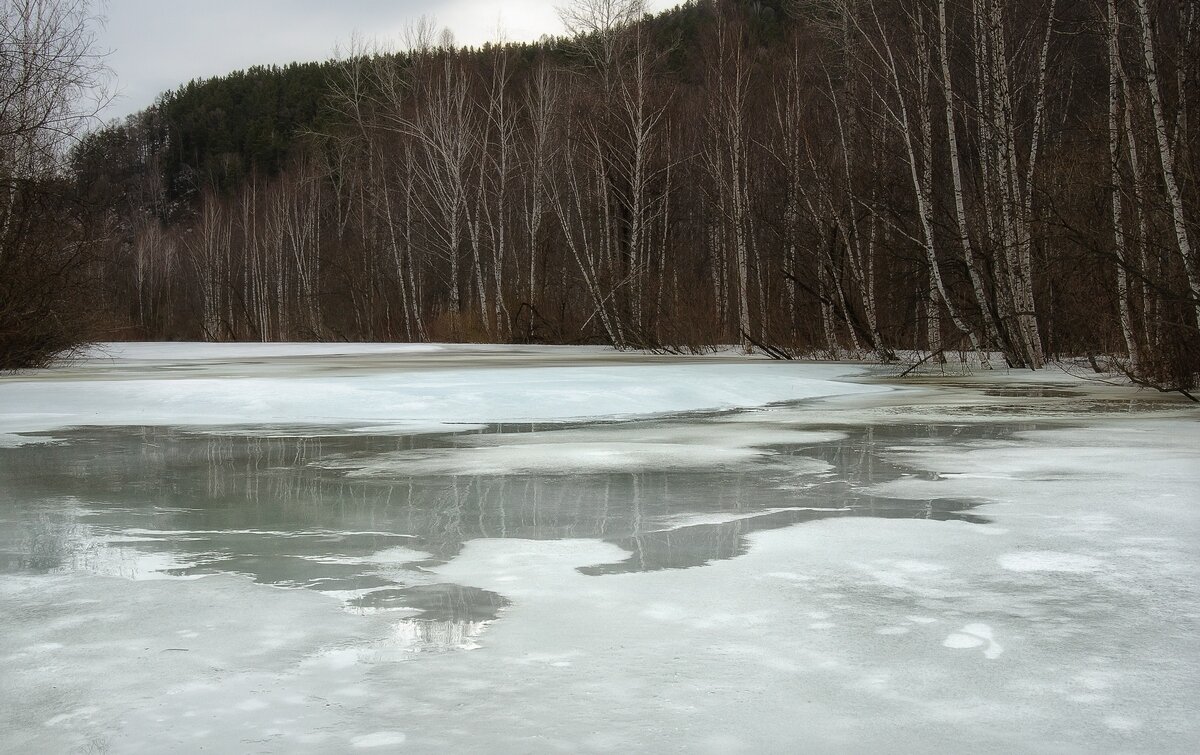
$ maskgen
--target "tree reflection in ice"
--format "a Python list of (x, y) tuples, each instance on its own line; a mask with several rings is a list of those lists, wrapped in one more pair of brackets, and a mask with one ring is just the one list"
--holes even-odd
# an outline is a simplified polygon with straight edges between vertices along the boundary
[[(969, 512), (971, 501), (889, 499), (872, 494), (871, 486), (909, 473), (879, 456), (887, 444), (928, 442), (963, 429), (932, 426), (865, 428), (807, 444), (773, 444), (751, 458), (701, 469), (639, 469), (631, 471), (493, 474), (412, 474), (403, 459), (433, 460), (450, 469), (470, 438), (464, 434), (380, 436), (289, 428), (197, 432), (186, 428), (103, 429), (56, 433), (59, 444), (0, 449), (0, 476), (5, 496), (15, 503), (0, 511), (0, 569), (84, 571), (129, 578), (196, 578), (215, 573), (235, 573), (275, 586), (313, 589), (337, 596), (351, 612), (397, 612), (397, 641), (413, 650), (468, 647), (508, 603), (495, 593), (442, 583), (430, 568), (453, 559), (467, 542), (478, 538), (602, 539), (627, 550), (626, 560), (582, 568), (587, 575), (691, 567), (745, 553), (748, 533), (830, 517), (863, 516), (982, 520)], [(402, 460), (364, 476), (352, 471), (382, 458)], [(554, 442), (554, 430), (527, 426), (544, 443)], [(517, 427), (488, 428), (507, 438)], [(981, 431), (1000, 436), (1014, 428), (993, 428)]]

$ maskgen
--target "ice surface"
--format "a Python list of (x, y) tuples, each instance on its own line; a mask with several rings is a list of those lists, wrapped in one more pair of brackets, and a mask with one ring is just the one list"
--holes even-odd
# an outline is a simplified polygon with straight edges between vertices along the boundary
[[(558, 474), (604, 473), (646, 470), (716, 469), (774, 457), (772, 447), (814, 445), (843, 439), (844, 433), (780, 428), (767, 423), (730, 422), (719, 419), (705, 423), (622, 423), (572, 429), (460, 436), (457, 445), (374, 455), (369, 458), (334, 459), (322, 464), (329, 468), (347, 470), (351, 476), (441, 475)], [(785, 462), (794, 474), (816, 474), (831, 469), (824, 461), (798, 459), (792, 451)]]
[(752, 407), (819, 396), (885, 391), (882, 387), (844, 381), (866, 371), (850, 365), (804, 365), (763, 361), (733, 362), (728, 359), (636, 359), (593, 348), (533, 349), (509, 355), (495, 348), (446, 346), (177, 344), (111, 344), (69, 368), (0, 379), (0, 432), (12, 446), (12, 434), (83, 425), (359, 425), (391, 427), (395, 432), (438, 432), (460, 425), (611, 418)]
[[(119, 361), (131, 361), (152, 363), (209, 360), (224, 362), (240, 359), (264, 359), (286, 357), (385, 355), (403, 355), (422, 354), (443, 351), (448, 347), (438, 344), (354, 343), (206, 343), (122, 342), (118, 343), (104, 343), (88, 348), (78, 361), (88, 362)], [(472, 346), (475, 350), (494, 348), (490, 346)]]
[(440, 474), (495, 475), (515, 473), (570, 474), (665, 469), (710, 468), (742, 462), (763, 456), (764, 452), (753, 449), (698, 445), (622, 442), (600, 443), (511, 444), (497, 447), (460, 449), (450, 452), (403, 452), (375, 458), (370, 461), (334, 460), (325, 465), (332, 469), (347, 469), (352, 476), (372, 476), (396, 474), (436, 475)]
[[(282, 427), (229, 429), (129, 428), (119, 406), (106, 415), (117, 427), (72, 432), (79, 418), (64, 410), (53, 444), (0, 449), (0, 751), (410, 751), (965, 752), (1195, 752), (1200, 746), (1200, 644), (1200, 418), (1192, 407), (1160, 397), (1069, 381), (1032, 383), (1018, 375), (923, 383), (722, 415), (543, 425), (489, 425), (485, 430), (414, 435), (347, 433), (332, 422), (314, 437)], [(421, 368), (404, 378), (449, 373), (464, 394), (480, 371), (495, 371), (501, 397), (517, 382), (543, 386), (556, 371), (601, 369), (583, 388), (646, 382), (654, 392), (663, 368), (736, 385), (744, 369), (754, 404), (768, 393), (767, 365), (719, 362), (575, 365), (532, 353), (507, 366)], [(381, 381), (377, 354), (347, 355), (329, 381)], [(787, 364), (785, 373), (807, 391), (853, 368)], [(97, 382), (179, 382), (183, 397), (194, 395), (190, 381), (141, 376), (128, 364)], [(498, 415), (456, 416), (443, 396), (438, 422), (489, 422)], [(702, 386), (681, 403), (718, 402), (728, 400)], [(39, 382), (35, 378), (0, 383), (0, 403), (12, 387)], [(670, 414), (644, 396), (641, 414)], [(268, 381), (291, 390), (293, 380), (276, 374)], [(64, 383), (88, 381), (82, 366)]]

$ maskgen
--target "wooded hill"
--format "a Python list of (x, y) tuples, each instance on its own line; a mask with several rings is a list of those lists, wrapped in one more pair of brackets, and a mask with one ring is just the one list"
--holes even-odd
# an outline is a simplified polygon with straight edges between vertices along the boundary
[(70, 174), (86, 207), (104, 209), (89, 264), (95, 310), (104, 313), (101, 334), (148, 338), (418, 340), (593, 342), (676, 351), (740, 341), (777, 355), (870, 353), (887, 360), (899, 348), (941, 353), (999, 351), (1010, 365), (1037, 367), (1056, 355), (1102, 355), (1141, 380), (1187, 389), (1200, 369), (1196, 138), (1200, 11), (1181, 0), (699, 0), (659, 15), (643, 16), (635, 0), (579, 0), (566, 9), (573, 35), (540, 43), (458, 49), (419, 25), (396, 53), (358, 48), (336, 61), (257, 69), (186, 85), (126, 122), (93, 134), (73, 154)]

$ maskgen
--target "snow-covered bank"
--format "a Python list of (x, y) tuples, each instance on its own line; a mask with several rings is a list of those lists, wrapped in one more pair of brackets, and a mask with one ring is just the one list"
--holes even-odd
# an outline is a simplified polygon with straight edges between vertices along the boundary
[[(1200, 545), (1200, 413), (1183, 399), (1076, 381), (1025, 380), (1020, 374), (886, 383), (878, 373), (840, 365), (647, 358), (596, 351), (474, 351), (452, 346), (447, 353), (242, 354), (243, 364), (156, 356), (0, 382), (0, 404), (9, 388), (26, 389), (26, 410), (42, 423), (53, 399), (84, 402), (95, 385), (112, 406), (96, 416), (119, 425), (154, 415), (177, 425), (198, 411), (182, 402), (131, 415), (139, 390), (193, 400), (211, 382), (202, 409), (244, 412), (236, 427), (62, 430), (58, 444), (0, 449), (0, 751), (340, 752), (368, 748), (422, 752), (1194, 752), (1200, 749)], [(816, 395), (824, 398), (737, 412), (543, 426), (498, 426), (479, 433), (399, 436), (398, 422), (476, 422), (510, 413), (664, 414), (674, 408)], [(328, 405), (332, 395), (328, 428), (255, 427), (249, 417), (286, 417)], [(83, 405), (67, 404), (58, 421), (76, 425)]]
[(0, 380), (0, 434), (32, 432), (75, 426), (187, 425), (368, 425), (397, 432), (445, 429), (449, 425), (601, 419), (745, 408), (814, 397), (885, 391), (889, 389), (845, 380), (866, 374), (866, 368), (841, 364), (792, 364), (753, 359), (693, 359), (624, 354), (596, 347), (545, 347), (509, 349), (493, 346), (341, 344), (108, 344), (66, 368), (26, 374)]

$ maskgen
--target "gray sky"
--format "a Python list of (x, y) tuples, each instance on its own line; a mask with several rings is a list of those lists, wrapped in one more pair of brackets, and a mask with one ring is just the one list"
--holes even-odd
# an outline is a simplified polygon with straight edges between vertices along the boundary
[[(458, 44), (478, 44), (497, 37), (500, 28), (508, 40), (533, 40), (546, 33), (556, 34), (562, 30), (554, 9), (562, 0), (108, 0), (104, 12), (108, 24), (101, 35), (101, 46), (113, 51), (108, 61), (116, 76), (117, 97), (103, 115), (106, 119), (124, 116), (150, 105), (158, 94), (195, 78), (213, 76), (259, 64), (320, 60), (332, 57), (337, 44), (345, 45), (355, 33), (364, 38), (395, 41), (407, 22), (425, 14), (453, 31)], [(673, 0), (649, 0), (651, 11), (674, 5)]]

